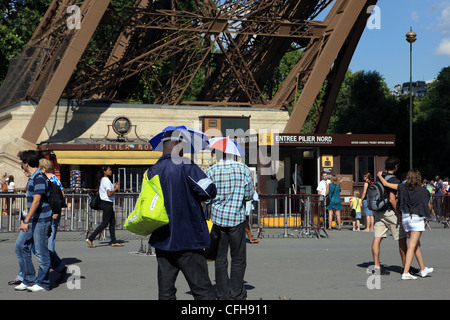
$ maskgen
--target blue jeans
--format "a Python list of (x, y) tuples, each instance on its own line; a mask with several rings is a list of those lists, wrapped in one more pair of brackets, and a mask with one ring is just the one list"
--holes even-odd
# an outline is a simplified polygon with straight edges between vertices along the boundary
[[(15, 252), (19, 263), (20, 269), (23, 274), (23, 284), (30, 286), (36, 284), (48, 290), (50, 289), (50, 280), (49, 276), (50, 262), (50, 252), (48, 248), (48, 240), (51, 229), (51, 221), (46, 222), (29, 222), (29, 231), (27, 232), (20, 231), (15, 244)], [(36, 275), (32, 260), (31, 253), (33, 243), (34, 243), (36, 252), (35, 254), (39, 264), (38, 275)]]
[(52, 220), (51, 223), (51, 234), (48, 240), (48, 248), (50, 252), (51, 266), (51, 268), (57, 272), (62, 272), (65, 266), (64, 262), (61, 260), (56, 252), (55, 248), (56, 236), (59, 223), (61, 216), (59, 216), (56, 220)]

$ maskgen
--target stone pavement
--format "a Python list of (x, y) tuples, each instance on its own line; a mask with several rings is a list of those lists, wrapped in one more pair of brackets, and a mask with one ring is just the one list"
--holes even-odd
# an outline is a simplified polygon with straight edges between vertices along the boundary
[[(390, 236), (382, 242), (381, 253), (381, 262), (387, 266), (392, 274), (375, 278), (367, 272), (367, 268), (372, 264), (371, 245), (373, 233), (353, 232), (346, 225), (341, 232), (336, 230), (328, 232), (329, 238), (300, 238), (297, 231), (289, 230), (290, 237), (286, 238), (282, 229), (274, 229), (265, 231), (259, 244), (247, 244), (247, 268), (245, 278), (249, 300), (310, 299), (324, 299), (328, 300), (343, 299), (369, 300), (378, 299), (406, 299), (433, 300), (450, 298), (450, 230), (437, 223), (430, 223), (432, 230), (426, 230), (422, 236), (422, 248), (425, 264), (435, 270), (430, 277), (407, 281), (402, 281), (400, 272), (401, 264), (397, 243)], [(16, 233), (0, 233), (0, 300), (36, 300), (47, 299), (76, 300), (136, 299), (157, 300), (157, 266), (156, 257), (133, 253), (139, 251), (141, 244), (141, 238), (126, 231), (117, 231), (117, 238), (124, 241), (125, 246), (118, 248), (109, 247), (106, 242), (96, 241), (96, 248), (88, 248), (84, 240), (84, 234), (77, 232), (60, 232), (57, 237), (57, 251), (66, 264), (80, 275), (65, 283), (56, 286), (50, 291), (37, 293), (17, 292), (6, 283), (15, 277), (18, 270), (17, 260), (14, 251), (14, 244), (17, 237)], [(181, 272), (177, 280), (177, 298), (181, 300), (193, 300), (189, 288)], [(214, 262), (209, 262), (210, 277), (214, 285)], [(368, 284), (377, 288), (368, 289)], [(143, 245), (148, 246), (146, 237)], [(413, 261), (413, 266), (417, 266), (417, 262)], [(37, 263), (34, 256), (35, 268)]]

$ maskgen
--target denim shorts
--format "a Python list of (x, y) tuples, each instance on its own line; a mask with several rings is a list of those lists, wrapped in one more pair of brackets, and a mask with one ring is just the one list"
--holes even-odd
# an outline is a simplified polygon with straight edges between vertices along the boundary
[(373, 212), (368, 208), (368, 204), (367, 200), (363, 200), (363, 205), (365, 216), (373, 216)]

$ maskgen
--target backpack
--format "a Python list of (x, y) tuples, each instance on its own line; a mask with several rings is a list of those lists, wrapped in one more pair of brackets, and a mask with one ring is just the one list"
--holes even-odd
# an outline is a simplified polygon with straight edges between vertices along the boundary
[[(374, 211), (378, 211), (387, 210), (389, 203), (389, 198), (388, 193), (380, 180), (376, 179), (378, 180), (371, 184), (370, 183), (367, 189), (367, 200), (369, 209)], [(392, 175), (387, 175), (384, 179), (388, 180), (396, 176)]]
[(40, 174), (46, 179), (48, 187), (48, 193), (47, 193), (45, 201), (49, 204), (52, 210), (53, 214), (57, 214), (60, 215), (62, 210), (62, 208), (66, 208), (67, 206), (65, 199), (59, 186), (53, 182), (48, 179), (46, 175), (43, 173)]

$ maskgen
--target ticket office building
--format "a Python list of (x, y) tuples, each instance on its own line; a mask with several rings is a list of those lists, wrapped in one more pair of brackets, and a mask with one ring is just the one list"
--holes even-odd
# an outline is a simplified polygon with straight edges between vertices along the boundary
[[(395, 135), (347, 134), (278, 134), (269, 138), (270, 142), (266, 143), (259, 137), (259, 149), (267, 147), (272, 156), (271, 159), (272, 175), (264, 175), (258, 174), (258, 188), (260, 193), (266, 194), (278, 194), (293, 193), (294, 189), (307, 194), (317, 194), (316, 188), (320, 180), (321, 172), (327, 172), (329, 179), (333, 174), (343, 179), (341, 186), (341, 197), (344, 198), (352, 195), (355, 189), (362, 191), (364, 183), (363, 175), (369, 171), (375, 178), (377, 172), (384, 169), (384, 163), (389, 154), (391, 148), (395, 146)], [(298, 182), (295, 186), (295, 175), (299, 172)], [(260, 167), (257, 173), (261, 172)], [(260, 163), (259, 167), (264, 165)]]

